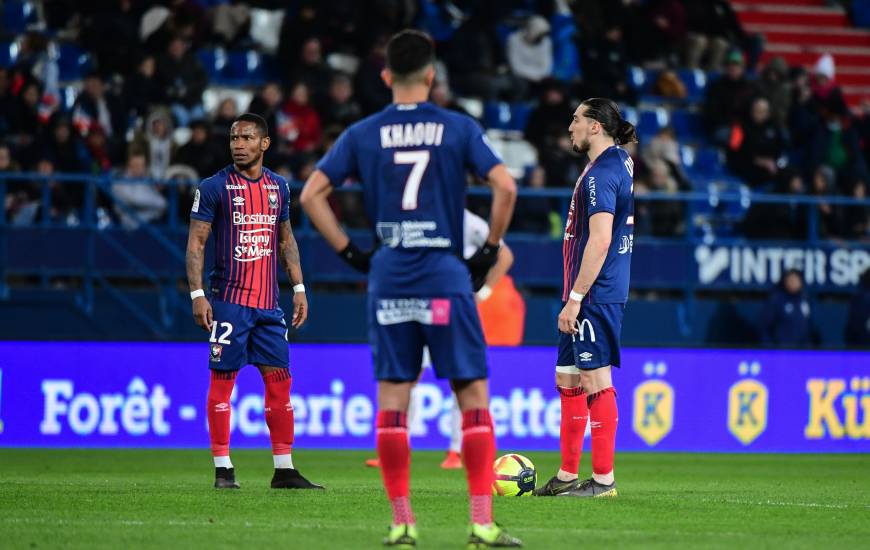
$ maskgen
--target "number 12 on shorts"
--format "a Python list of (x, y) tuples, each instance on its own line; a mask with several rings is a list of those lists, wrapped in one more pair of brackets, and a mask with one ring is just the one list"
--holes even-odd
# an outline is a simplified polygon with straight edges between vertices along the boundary
[(398, 151), (394, 153), (394, 164), (412, 164), (413, 166), (406, 180), (402, 198), (402, 210), (415, 210), (418, 205), (418, 200), (419, 190), (423, 176), (430, 160), (430, 152), (427, 150), (418, 150), (414, 151)]
[(228, 345), (232, 343), (229, 338), (233, 330), (232, 324), (228, 322), (221, 322), (220, 327), (223, 331), (219, 337), (217, 337), (218, 323), (216, 322), (212, 322), (211, 334), (208, 342)]

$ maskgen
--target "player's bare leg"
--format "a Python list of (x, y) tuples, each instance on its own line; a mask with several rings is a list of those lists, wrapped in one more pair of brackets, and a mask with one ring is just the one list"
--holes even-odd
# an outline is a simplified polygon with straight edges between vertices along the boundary
[(577, 488), (563, 494), (567, 496), (588, 497), (617, 497), (613, 466), (614, 462), (615, 439), (618, 417), (615, 391), (612, 384), (611, 366), (581, 371), (581, 384), (587, 393), (592, 435), (592, 453), (593, 473), (591, 478), (583, 481)]
[(446, 456), (439, 466), (443, 469), (462, 469), (461, 449), (462, 437), (462, 414), (456, 399), (455, 398), (451, 410), (451, 418), (450, 422), (451, 434), (450, 444)]
[(389, 546), (412, 546), (416, 544), (417, 535), (416, 522), (410, 502), (410, 449), (408, 436), (407, 415), (412, 382), (381, 380), (378, 384), (378, 411), (376, 425), (376, 447), (385, 489), (391, 505), (393, 517), (389, 533), (383, 544)]
[(238, 371), (228, 371), (210, 370), (211, 376), (207, 401), (207, 417), (211, 447), (215, 468), (215, 478), (214, 487), (221, 489), (237, 489), (241, 486), (235, 480), (234, 468), (229, 455), (230, 431), (230, 420), (231, 414), (230, 399)]
[(494, 523), (492, 515), (492, 485), (494, 478), (492, 466), (495, 456), (495, 445), (493, 425), (488, 406), (488, 384), (486, 378), (475, 380), (455, 380), (451, 383), (462, 413), (462, 453), (465, 465), (469, 490), (471, 525), (468, 546), (472, 548), (499, 547), (520, 547), (521, 542)]
[(560, 393), (561, 407), (560, 440), (561, 464), (557, 474), (544, 485), (535, 489), (535, 496), (555, 496), (577, 488), (578, 482), (578, 474), (583, 442), (588, 416), (586, 397), (581, 381), (580, 369), (573, 366), (557, 367), (556, 378), (557, 391)]
[(300, 474), (294, 467), (291, 453), (294, 436), (294, 417), (293, 410), (290, 400), (290, 391), (292, 378), (287, 368), (257, 365), (265, 385), (265, 400), (264, 407), (266, 423), (269, 429), (273, 455), (274, 473), (271, 483), (271, 487), (277, 489), (324, 489), (321, 485), (312, 483)]

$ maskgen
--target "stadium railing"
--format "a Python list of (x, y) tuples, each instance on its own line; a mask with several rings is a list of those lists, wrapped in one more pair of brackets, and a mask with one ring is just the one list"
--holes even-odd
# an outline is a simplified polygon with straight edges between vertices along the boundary
[[(180, 307), (186, 314), (188, 303), (178, 298), (186, 287), (184, 261), (187, 230), (186, 212), (179, 206), (190, 199), (193, 182), (176, 180), (162, 181), (129, 180), (114, 175), (14, 173), (0, 173), (0, 195), (6, 197), (10, 182), (29, 182), (41, 191), (37, 206), (39, 213), (26, 223), (11, 223), (4, 210), (0, 211), (0, 298), (8, 297), (8, 280), (28, 278), (47, 288), (57, 278), (76, 279), (78, 307), (87, 315), (93, 315), (95, 288), (102, 288), (124, 309), (154, 331), (155, 337), (170, 329)], [(708, 190), (676, 193), (652, 192), (635, 195), (636, 204), (678, 203), (687, 229), (680, 235), (655, 237), (638, 233), (635, 240), (642, 250), (666, 252), (677, 245), (688, 251), (698, 246), (736, 246), (770, 241), (751, 241), (735, 231), (741, 216), (754, 204), (806, 205), (807, 239), (775, 242), (778, 246), (806, 247), (832, 242), (820, 237), (818, 205), (824, 203), (837, 206), (870, 208), (870, 201), (841, 196), (804, 196), (752, 193), (747, 190), (719, 192), (715, 181), (711, 181)], [(507, 240), (516, 250), (517, 263), (512, 273), (519, 286), (554, 290), (561, 285), (560, 265), (561, 236), (555, 232), (537, 233), (511, 231)], [(348, 268), (331, 252), (299, 209), (293, 208), (294, 232), (300, 247), (307, 283), (361, 283), (365, 277)], [(167, 200), (166, 214), (157, 222), (145, 223), (134, 209), (114, 197), (113, 184), (159, 184)], [(633, 288), (676, 291), (690, 304), (696, 291), (702, 287), (696, 277), (676, 271), (664, 277), (633, 277)], [(572, 188), (520, 189), (516, 216), (524, 216), (524, 201), (546, 199), (552, 201), (551, 209), (564, 221), (572, 195)], [(52, 216), (55, 190), (78, 185), (82, 202), (70, 216)], [(143, 284), (158, 295), (157, 313), (149, 313), (126, 295), (125, 287), (143, 288)], [(364, 246), (371, 244), (371, 232), (361, 228), (348, 231)], [(488, 188), (472, 187), (468, 190), (472, 201), (487, 202)], [(707, 287), (715, 290), (742, 289), (747, 287), (726, 282)], [(119, 214), (135, 221), (136, 229), (126, 229), (116, 221)], [(336, 188), (337, 193), (361, 193), (361, 186), (353, 184)], [(303, 184), (294, 181), (289, 185), (295, 200)], [(870, 249), (867, 243), (851, 242), (848, 246)], [(833, 287), (820, 289), (842, 293), (846, 290)]]

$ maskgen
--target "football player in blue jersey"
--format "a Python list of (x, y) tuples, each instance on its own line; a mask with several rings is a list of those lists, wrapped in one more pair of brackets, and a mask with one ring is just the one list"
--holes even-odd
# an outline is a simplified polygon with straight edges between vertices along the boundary
[[(472, 289), (472, 280), (482, 279), (496, 261), (499, 244), (509, 224), (516, 196), (516, 185), (473, 118), (437, 107), (427, 101), (434, 76), (434, 45), (429, 35), (409, 29), (393, 36), (388, 44), (383, 80), (393, 91), (393, 104), (345, 130), (305, 183), (301, 199), (304, 210), (330, 245), (353, 267), (368, 273), (368, 323), (378, 391), (376, 445), (385, 487), (394, 513), (385, 546), (414, 546), (418, 536), (409, 496), (410, 454), (406, 415), (411, 387), (419, 374), (424, 346), (428, 346), (437, 377), (450, 379), (463, 415), (462, 453), (466, 466), (471, 508), (469, 547), (518, 547), (521, 543), (492, 520), (492, 488), (495, 446), (492, 420), (488, 408), (488, 375), (484, 339)], [(373, 255), (360, 251), (342, 230), (326, 199), (333, 188), (351, 177), (362, 183), (365, 206), (379, 244)], [(468, 261), (462, 261), (463, 229), (466, 178), (469, 170), (487, 181), (494, 193), (487, 241)]]
[[(617, 493), (613, 470), (617, 412), (616, 396), (611, 377), (612, 366), (620, 366), (619, 341), (624, 310), (628, 295), (631, 257), (633, 246), (633, 160), (620, 145), (637, 141), (635, 127), (622, 118), (617, 105), (609, 99), (593, 98), (584, 101), (573, 114), (569, 131), (575, 151), (589, 156), (589, 163), (577, 181), (569, 209), (563, 243), (563, 308), (558, 317), (560, 336), (556, 372), (556, 380), (562, 406), (560, 435), (562, 464), (556, 475), (534, 493), (539, 496), (616, 497)], [(577, 479), (587, 418), (591, 425), (592, 477), (582, 482)]]

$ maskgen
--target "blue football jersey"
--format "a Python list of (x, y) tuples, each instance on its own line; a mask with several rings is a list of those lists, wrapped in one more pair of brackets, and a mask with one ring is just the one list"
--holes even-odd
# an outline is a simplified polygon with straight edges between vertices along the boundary
[(471, 171), (485, 178), (493, 167), (502, 162), (490, 146), (478, 123), (468, 116), (446, 110), (427, 102), (416, 104), (394, 104), (346, 129), (317, 166), (335, 186), (352, 177), (362, 183), (366, 210), (380, 245), (373, 258), (369, 279), (369, 291), (380, 295), (407, 296), (455, 295), (471, 292), (470, 276), (462, 260), (464, 204), (467, 172)]
[(633, 162), (626, 151), (617, 146), (612, 146), (603, 152), (589, 165), (577, 181), (568, 214), (563, 244), (563, 301), (567, 301), (578, 275), (582, 258), (589, 236), (589, 218), (596, 213), (608, 212), (614, 215), (611, 244), (601, 271), (584, 299), (584, 303), (625, 303), (628, 298), (631, 256), (633, 248)]

